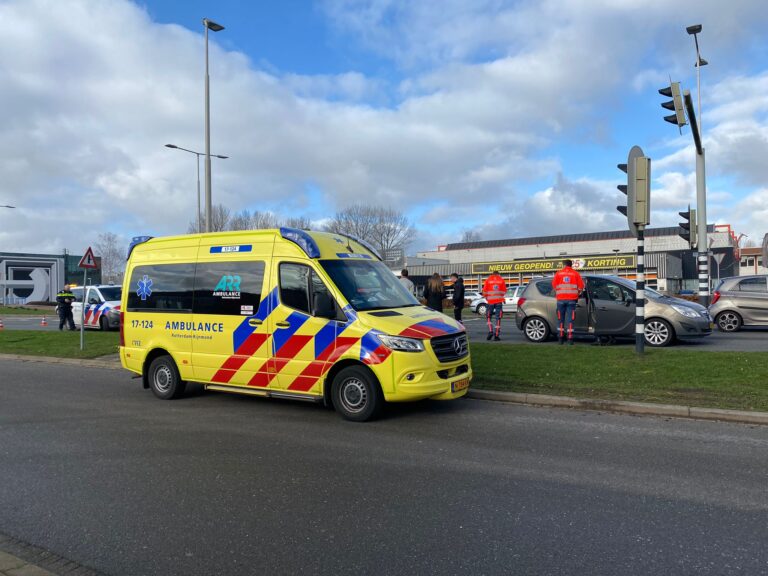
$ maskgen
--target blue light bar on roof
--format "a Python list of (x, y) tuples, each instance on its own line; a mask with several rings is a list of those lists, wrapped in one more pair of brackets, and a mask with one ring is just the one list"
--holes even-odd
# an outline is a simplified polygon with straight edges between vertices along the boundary
[(131, 253), (135, 246), (139, 244), (144, 243), (150, 240), (155, 237), (149, 236), (137, 236), (133, 237), (128, 249), (126, 260), (130, 258)]
[(363, 246), (373, 254), (377, 258), (381, 261), (383, 261), (382, 257), (376, 248), (368, 242), (354, 235), (346, 233), (340, 232), (339, 235), (346, 237), (353, 240)]
[(308, 233), (303, 230), (281, 226), (280, 231), (282, 237), (296, 244), (311, 258), (319, 258), (321, 254), (320, 253), (319, 247), (313, 238)]

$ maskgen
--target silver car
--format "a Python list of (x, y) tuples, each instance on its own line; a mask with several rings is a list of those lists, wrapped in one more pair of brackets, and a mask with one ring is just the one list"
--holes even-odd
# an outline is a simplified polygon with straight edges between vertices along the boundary
[(713, 293), (709, 311), (719, 329), (726, 332), (738, 331), (742, 326), (768, 326), (768, 275), (753, 275), (747, 276), (724, 278), (718, 285)]
[[(632, 337), (635, 333), (635, 282), (614, 276), (584, 275), (585, 294), (578, 300), (574, 325), (574, 335)], [(710, 335), (714, 326), (705, 307), (695, 303), (662, 295), (654, 290), (646, 288), (645, 317), (645, 341), (650, 346), (666, 346), (678, 339), (697, 338)], [(518, 302), (516, 317), (516, 325), (530, 342), (544, 342), (557, 332), (557, 318), (555, 294), (552, 288), (552, 278), (531, 281)]]
[[(521, 286), (517, 286), (509, 287), (505, 294), (505, 299), (502, 305), (502, 310), (505, 312), (516, 312), (517, 308), (518, 299), (525, 289), (525, 285)], [(479, 296), (471, 301), (469, 307), (471, 310), (483, 316), (487, 313), (487, 300), (480, 294)]]

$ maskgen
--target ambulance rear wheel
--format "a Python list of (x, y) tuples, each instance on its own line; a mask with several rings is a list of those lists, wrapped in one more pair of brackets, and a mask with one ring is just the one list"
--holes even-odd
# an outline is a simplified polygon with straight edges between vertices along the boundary
[(148, 378), (150, 387), (152, 391), (158, 398), (168, 400), (178, 398), (183, 395), (186, 386), (186, 382), (182, 381), (176, 365), (171, 356), (161, 356), (154, 359), (150, 365), (148, 372)]
[(333, 380), (331, 392), (333, 405), (336, 411), (343, 417), (348, 420), (360, 422), (366, 421), (374, 418), (379, 414), (384, 402), (380, 387), (374, 376), (365, 368), (358, 366), (350, 366), (340, 371)]

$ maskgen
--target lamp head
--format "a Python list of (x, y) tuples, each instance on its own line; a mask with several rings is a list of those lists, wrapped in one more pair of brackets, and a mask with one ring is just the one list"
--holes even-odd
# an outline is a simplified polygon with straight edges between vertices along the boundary
[(175, 145), (171, 144), (167, 144), (164, 146), (170, 148), (175, 149), (179, 148)]
[(700, 24), (696, 24), (698, 25), (694, 25), (686, 27), (686, 31), (687, 31), (689, 35), (694, 35), (702, 32), (702, 25)]
[(212, 31), (216, 32), (220, 31), (224, 29), (224, 26), (221, 25), (213, 21), (206, 18), (204, 18), (203, 21), (204, 26)]

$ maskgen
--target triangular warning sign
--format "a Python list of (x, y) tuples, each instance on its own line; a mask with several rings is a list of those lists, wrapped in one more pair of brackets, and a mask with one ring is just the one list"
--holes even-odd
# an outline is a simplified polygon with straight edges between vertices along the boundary
[(79, 262), (78, 267), (85, 268), (96, 269), (97, 267), (96, 261), (91, 247), (88, 247), (86, 252)]

